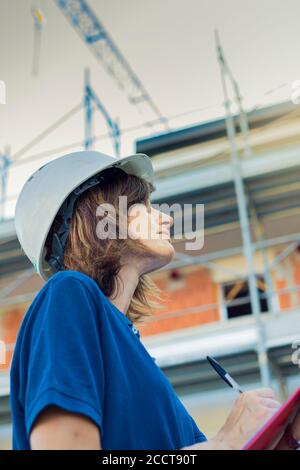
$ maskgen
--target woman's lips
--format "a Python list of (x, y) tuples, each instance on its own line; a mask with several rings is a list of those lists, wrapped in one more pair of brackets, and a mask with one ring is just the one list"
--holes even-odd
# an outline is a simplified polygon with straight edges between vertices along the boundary
[(165, 231), (158, 232), (158, 234), (164, 234), (168, 236), (169, 239), (170, 237), (170, 233), (169, 232), (164, 230)]

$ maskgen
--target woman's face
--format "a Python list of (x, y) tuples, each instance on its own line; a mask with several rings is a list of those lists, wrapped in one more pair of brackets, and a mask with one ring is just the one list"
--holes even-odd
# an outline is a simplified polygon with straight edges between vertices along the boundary
[(154, 256), (152, 260), (152, 265), (147, 267), (147, 272), (157, 269), (169, 263), (174, 258), (175, 250), (170, 241), (170, 228), (173, 224), (174, 221), (172, 217), (156, 209), (155, 210), (149, 201), (148, 204), (136, 204), (129, 209), (128, 214), (128, 234), (131, 239), (138, 239), (145, 247), (145, 252), (151, 252)]

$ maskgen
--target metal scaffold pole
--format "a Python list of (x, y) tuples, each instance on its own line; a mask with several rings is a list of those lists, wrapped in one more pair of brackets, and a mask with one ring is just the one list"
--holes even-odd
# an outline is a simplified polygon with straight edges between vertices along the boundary
[[(243, 138), (244, 150), (244, 158), (251, 158), (252, 154), (252, 150), (250, 142), (250, 137), (248, 119), (247, 113), (245, 111), (242, 104), (242, 98), (238, 84), (231, 72), (222, 52), (221, 50), (223, 62), (226, 68), (227, 75), (228, 75), (233, 86), (236, 101), (239, 115), (239, 126)], [(265, 269), (264, 270), (264, 278), (266, 282), (267, 290), (267, 294), (268, 308), (271, 308), (272, 312), (279, 313), (279, 303), (271, 293), (274, 291), (271, 273), (269, 267), (269, 262), (267, 250), (262, 247), (261, 252), (263, 259)], [(255, 222), (255, 235), (258, 240), (262, 241), (264, 238), (264, 228), (258, 216), (254, 203), (249, 194), (246, 193), (248, 197), (249, 216), (252, 215)]]
[(0, 183), (1, 187), (0, 210), (0, 221), (4, 220), (5, 212), (5, 206), (7, 197), (6, 192), (7, 194), (7, 186), (8, 174), (11, 163), (10, 149), (7, 145), (3, 154), (0, 154), (0, 165), (1, 179)]
[(247, 203), (239, 156), (236, 143), (236, 134), (234, 122), (230, 107), (230, 103), (227, 90), (226, 79), (227, 68), (219, 40), (218, 32), (216, 30), (215, 34), (218, 60), (220, 65), (223, 92), (224, 96), (224, 104), (226, 115), (226, 128), (230, 146), (230, 156), (238, 209), (243, 245), (243, 251), (247, 265), (249, 289), (252, 311), (256, 321), (257, 333), (258, 338), (257, 345), (257, 350), (261, 379), (263, 386), (269, 387), (271, 383), (271, 375), (269, 367), (267, 354), (265, 328), (261, 317), (261, 313), (259, 296), (256, 285), (256, 278), (251, 237), (247, 208)]

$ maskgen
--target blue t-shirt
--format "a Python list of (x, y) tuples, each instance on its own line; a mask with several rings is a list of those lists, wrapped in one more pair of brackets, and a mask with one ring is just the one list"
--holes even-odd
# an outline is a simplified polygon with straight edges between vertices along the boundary
[(102, 449), (107, 450), (152, 450), (168, 450), (177, 449), (207, 440), (176, 394), (170, 382), (141, 342), (139, 333), (128, 318), (107, 298), (94, 280), (81, 272), (68, 270), (58, 272), (49, 279), (33, 300), (23, 319), (18, 335), (11, 366), (10, 381), (10, 400), (13, 430), (13, 449), (30, 450), (29, 436), (33, 425), (40, 412), (49, 405), (55, 405), (68, 411), (85, 415), (96, 424), (100, 432)]

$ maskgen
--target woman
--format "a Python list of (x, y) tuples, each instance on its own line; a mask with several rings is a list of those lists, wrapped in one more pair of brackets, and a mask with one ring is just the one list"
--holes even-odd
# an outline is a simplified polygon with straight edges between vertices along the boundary
[(67, 155), (45, 165), (32, 175), (25, 184), (18, 199), (15, 219), (17, 234), (22, 248), (42, 278), (47, 281), (33, 301), (25, 315), (18, 335), (11, 368), (11, 404), (13, 431), (13, 449), (204, 449), (240, 449), (253, 434), (280, 406), (270, 389), (261, 389), (245, 393), (238, 398), (225, 424), (214, 438), (207, 440), (178, 398), (172, 386), (141, 343), (139, 333), (135, 326), (153, 311), (161, 294), (147, 274), (171, 262), (174, 256), (174, 249), (169, 240), (169, 231), (174, 219), (151, 207), (150, 195), (154, 189), (152, 162), (146, 155), (134, 155), (120, 160), (95, 152), (86, 151)]

